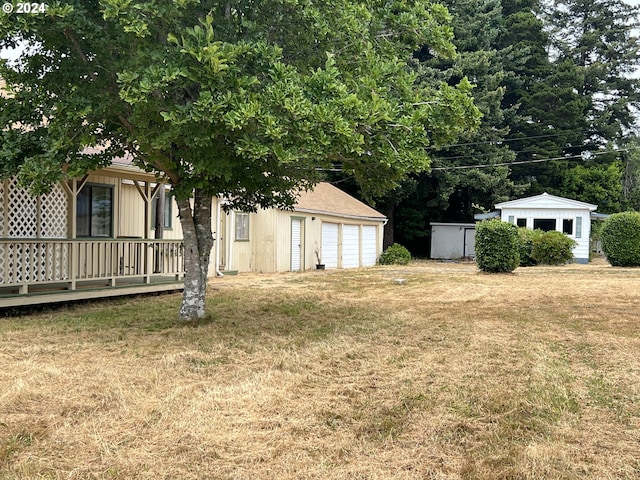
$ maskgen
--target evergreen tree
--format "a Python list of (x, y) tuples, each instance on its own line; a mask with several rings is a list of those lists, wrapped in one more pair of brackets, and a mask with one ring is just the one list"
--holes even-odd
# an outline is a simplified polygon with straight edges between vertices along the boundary
[(509, 131), (507, 119), (513, 117), (516, 106), (506, 108), (502, 105), (506, 82), (503, 64), (504, 53), (495, 48), (502, 29), (502, 8), (499, 0), (473, 0), (466, 2), (444, 0), (444, 4), (452, 15), (457, 56), (453, 59), (434, 58), (426, 47), (415, 55), (421, 62), (422, 75), (454, 85), (466, 76), (474, 85), (474, 102), (483, 115), (479, 129), (462, 135), (457, 143), (431, 149), (433, 158), (431, 171), (416, 175), (382, 201), (391, 220), (387, 226), (395, 226), (395, 241), (407, 245), (415, 255), (428, 255), (428, 239), (431, 221), (451, 220), (472, 221), (474, 213), (491, 208), (493, 204), (520, 194), (525, 189), (509, 179), (510, 169), (502, 164), (512, 162), (514, 156), (509, 147), (503, 140)]

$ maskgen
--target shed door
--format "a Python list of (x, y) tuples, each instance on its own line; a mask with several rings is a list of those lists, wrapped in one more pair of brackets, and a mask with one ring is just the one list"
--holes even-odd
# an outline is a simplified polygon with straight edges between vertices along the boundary
[(362, 266), (372, 266), (376, 264), (377, 258), (377, 250), (376, 233), (377, 227), (373, 226), (362, 226)]
[(343, 268), (356, 268), (360, 266), (360, 237), (359, 233), (360, 227), (357, 225), (343, 225), (342, 262)]
[(475, 258), (475, 228), (464, 228), (464, 252), (463, 256), (469, 258)]
[(328, 223), (322, 223), (321, 259), (326, 268), (337, 268), (338, 264), (338, 224)]
[(302, 224), (303, 220), (295, 218), (291, 220), (291, 271), (302, 271)]

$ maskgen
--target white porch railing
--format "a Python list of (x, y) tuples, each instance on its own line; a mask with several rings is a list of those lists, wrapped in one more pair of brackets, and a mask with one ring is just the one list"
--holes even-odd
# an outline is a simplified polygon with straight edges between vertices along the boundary
[(76, 290), (80, 284), (102, 281), (108, 286), (116, 286), (118, 281), (136, 278), (142, 283), (151, 283), (153, 278), (159, 277), (179, 279), (184, 274), (184, 249), (182, 240), (129, 239), (0, 239), (0, 288), (10, 287), (17, 288), (20, 294), (30, 293), (35, 286), (50, 284), (65, 284), (65, 290)]

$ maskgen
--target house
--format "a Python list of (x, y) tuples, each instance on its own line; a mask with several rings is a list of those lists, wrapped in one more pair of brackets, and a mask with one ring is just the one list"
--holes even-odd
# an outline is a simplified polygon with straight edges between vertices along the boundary
[(430, 258), (435, 259), (448, 259), (475, 258), (475, 223), (453, 223), (431, 222), (431, 241)]
[[(179, 222), (170, 215), (164, 217), (171, 222), (162, 239), (153, 239), (151, 218), (156, 196), (165, 186), (157, 183), (154, 176), (132, 166), (128, 159), (116, 159), (111, 166), (99, 171), (55, 185), (49, 194), (35, 197), (19, 186), (15, 178), (0, 182), (0, 307), (5, 307), (181, 289), (184, 269), (182, 235)], [(168, 212), (176, 212), (176, 207), (169, 204)]]
[[(120, 158), (104, 169), (56, 185), (49, 194), (34, 198), (13, 179), (0, 181), (0, 308), (15, 306), (181, 289), (183, 285), (184, 263), (181, 226), (177, 214), (177, 206), (166, 186), (157, 182), (154, 176), (133, 166), (129, 158)], [(223, 210), (224, 199), (213, 199), (215, 216), (212, 220), (215, 242), (209, 271), (212, 276), (227, 270), (264, 272), (295, 271), (315, 268), (316, 249), (327, 268), (346, 268), (373, 265), (381, 251), (384, 216), (331, 185), (322, 183), (312, 192), (302, 193), (294, 211), (262, 210), (256, 213), (230, 212), (226, 215)], [(155, 235), (153, 217), (160, 191), (166, 196), (162, 235)]]

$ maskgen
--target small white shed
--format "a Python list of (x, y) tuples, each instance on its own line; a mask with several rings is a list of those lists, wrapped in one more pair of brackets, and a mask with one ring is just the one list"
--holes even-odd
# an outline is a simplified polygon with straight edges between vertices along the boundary
[(534, 229), (540, 229), (545, 231), (556, 230), (564, 233), (577, 242), (573, 250), (574, 260), (578, 263), (588, 263), (589, 257), (589, 248), (591, 212), (596, 211), (596, 205), (543, 193), (539, 195), (496, 204), (495, 207), (501, 211), (501, 220), (523, 227)]
[(475, 258), (475, 223), (451, 223), (431, 222), (431, 244), (430, 257), (433, 259), (446, 259)]

